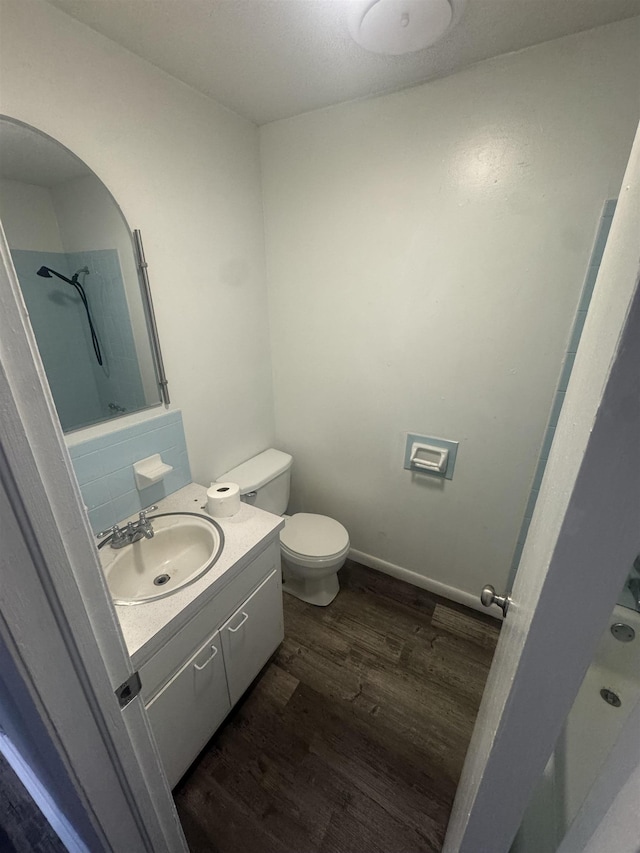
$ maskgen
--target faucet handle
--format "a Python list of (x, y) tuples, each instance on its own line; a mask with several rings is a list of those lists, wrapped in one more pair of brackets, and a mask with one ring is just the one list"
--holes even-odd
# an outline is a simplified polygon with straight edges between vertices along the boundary
[(157, 505), (152, 505), (140, 511), (139, 516), (139, 521), (145, 521), (146, 519), (146, 515), (147, 513), (158, 509)]
[(110, 528), (104, 531), (97, 533), (96, 537), (100, 539), (110, 535), (117, 535), (121, 533), (121, 530), (117, 524), (115, 524)]
[[(128, 532), (119, 527), (117, 523), (110, 528), (97, 534), (97, 538), (102, 538), (109, 537), (110, 545), (113, 548), (119, 548), (128, 543), (129, 539)], [(99, 546), (100, 549), (106, 543), (103, 543)]]

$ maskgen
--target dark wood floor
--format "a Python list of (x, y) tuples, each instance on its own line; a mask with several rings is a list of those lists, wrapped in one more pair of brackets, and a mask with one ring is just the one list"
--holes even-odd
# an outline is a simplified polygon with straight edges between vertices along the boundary
[(498, 635), (498, 624), (488, 617), (447, 602), (414, 587), (349, 562), (340, 573), (341, 591), (329, 608), (317, 608), (285, 595), (285, 640), (274, 657), (173, 793), (192, 853), (430, 853), (440, 850), (461, 769)]
[(0, 853), (63, 853), (66, 849), (17, 775), (2, 754), (0, 756)]

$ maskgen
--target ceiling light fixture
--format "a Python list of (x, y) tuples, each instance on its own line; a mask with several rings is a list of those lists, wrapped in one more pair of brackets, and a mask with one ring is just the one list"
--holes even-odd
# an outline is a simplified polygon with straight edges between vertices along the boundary
[(459, 19), (466, 0), (372, 0), (354, 4), (349, 20), (349, 30), (352, 37), (363, 48), (373, 53), (392, 55), (401, 55), (425, 49), (443, 37)]

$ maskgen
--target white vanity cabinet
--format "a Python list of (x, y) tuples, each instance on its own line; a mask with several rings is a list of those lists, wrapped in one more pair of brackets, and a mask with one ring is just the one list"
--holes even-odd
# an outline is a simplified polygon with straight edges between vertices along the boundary
[(284, 634), (279, 542), (276, 538), (269, 545), (193, 615), (140, 669), (142, 696), (170, 785), (173, 788), (283, 639)]

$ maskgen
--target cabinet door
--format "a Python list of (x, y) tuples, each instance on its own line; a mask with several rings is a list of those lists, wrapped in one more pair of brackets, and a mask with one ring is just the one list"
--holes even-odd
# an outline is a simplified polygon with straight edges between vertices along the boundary
[(230, 704), (219, 634), (217, 630), (183, 666), (147, 706), (147, 712), (171, 788), (173, 788), (218, 727), (230, 709)]
[(139, 670), (142, 683), (142, 694), (145, 705), (149, 704), (151, 700), (202, 644), (203, 640), (216, 628), (224, 622), (249, 595), (280, 563), (280, 550), (279, 539), (268, 544), (249, 564), (245, 566), (190, 618), (186, 623), (173, 632), (171, 637), (145, 662), (141, 665)]
[(283, 639), (284, 635), (283, 620), (283, 607), (280, 572), (275, 569), (220, 629), (231, 702), (235, 704)]

